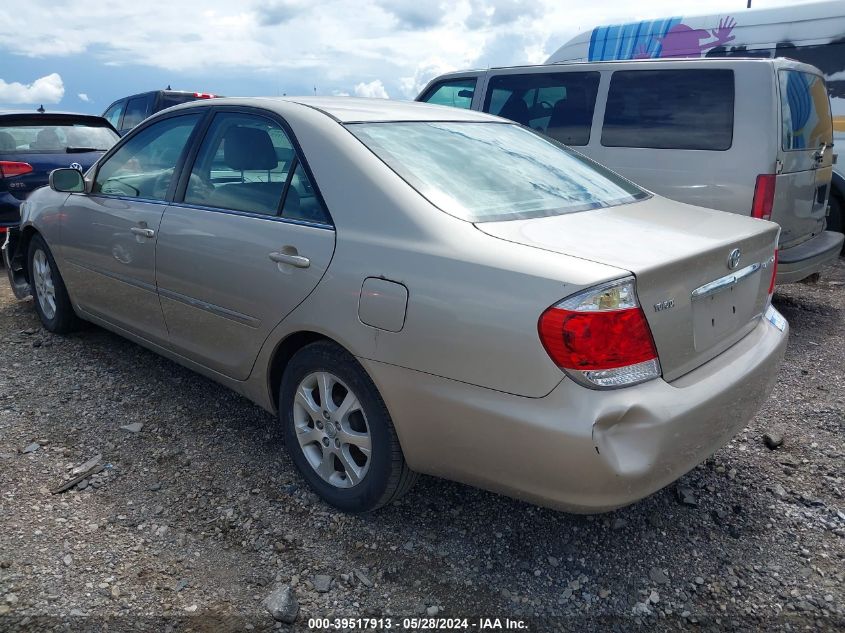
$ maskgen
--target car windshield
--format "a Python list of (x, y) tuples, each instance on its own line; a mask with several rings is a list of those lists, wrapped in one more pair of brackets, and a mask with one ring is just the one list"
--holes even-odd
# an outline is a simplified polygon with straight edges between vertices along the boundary
[(13, 153), (18, 154), (87, 151), (101, 151), (109, 149), (119, 138), (117, 134), (104, 124), (100, 125), (89, 123), (69, 123), (55, 124), (51, 123), (7, 124), (0, 123), (0, 153)]
[(348, 124), (348, 129), (372, 151), (430, 202), (445, 212), (471, 222), (481, 222), (544, 217), (618, 205), (646, 198), (649, 194), (630, 182), (564, 146), (517, 125), (488, 122), (393, 122)]

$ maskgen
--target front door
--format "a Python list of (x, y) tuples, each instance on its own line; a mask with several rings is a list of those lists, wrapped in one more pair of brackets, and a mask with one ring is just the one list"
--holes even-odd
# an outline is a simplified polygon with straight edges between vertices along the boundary
[(239, 381), (247, 378), (260, 349), (272, 329), (311, 293), (325, 273), (334, 251), (335, 235), (334, 229), (304, 164), (296, 157), (288, 136), (277, 122), (258, 115), (224, 111), (216, 114), (200, 147), (188, 178), (184, 178), (182, 199), (167, 208), (160, 227), (157, 250), (157, 282), (162, 306), (173, 351)]
[(194, 113), (165, 119), (146, 128), (118, 148), (97, 170), (91, 194), (71, 194), (65, 205), (62, 222), (62, 255), (67, 264), (64, 276), (72, 297), (82, 310), (154, 342), (165, 343), (167, 336), (155, 283), (155, 250), (159, 227), (176, 167), (202, 114)]

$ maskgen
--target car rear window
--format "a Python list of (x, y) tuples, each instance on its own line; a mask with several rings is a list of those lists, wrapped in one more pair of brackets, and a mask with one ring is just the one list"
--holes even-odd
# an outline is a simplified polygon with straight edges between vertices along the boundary
[(599, 72), (558, 72), (550, 73), (507, 74), (495, 76), (490, 79), (483, 111), (504, 117), (543, 133), (567, 145), (580, 146), (587, 145), (589, 141), (600, 76)]
[(818, 149), (822, 144), (831, 145), (833, 141), (833, 131), (829, 97), (823, 78), (814, 74), (790, 70), (783, 70), (779, 72), (780, 80), (782, 123), (782, 142), (784, 150)]
[(161, 95), (159, 102), (159, 111), (176, 105), (198, 100), (201, 98), (191, 93), (177, 94), (169, 93), (171, 94), (166, 93)]
[(732, 146), (735, 90), (733, 70), (724, 69), (672, 70), (651, 70), (615, 71), (611, 78), (604, 119), (601, 141), (603, 146), (697, 150), (727, 150)]
[(36, 122), (19, 121), (5, 123), (0, 121), (0, 153), (12, 153), (19, 154), (108, 150), (118, 139), (118, 135), (104, 122), (100, 125), (93, 123), (79, 123), (50, 121)]
[(401, 177), (439, 209), (470, 222), (481, 222), (544, 217), (618, 205), (646, 198), (649, 194), (632, 183), (560, 144), (522, 127), (510, 124), (491, 122), (395, 122), (348, 124), (348, 129)]

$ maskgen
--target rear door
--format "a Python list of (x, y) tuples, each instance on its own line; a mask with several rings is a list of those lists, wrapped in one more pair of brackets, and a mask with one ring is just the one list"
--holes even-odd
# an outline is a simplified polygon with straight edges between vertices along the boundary
[(833, 151), (833, 130), (829, 99), (824, 79), (813, 73), (783, 68), (778, 74), (781, 114), (781, 172), (777, 177), (777, 186), (771, 219), (782, 226), (781, 247), (787, 248), (807, 240), (824, 230), (825, 219), (832, 175)]
[(157, 284), (172, 348), (182, 355), (233, 379), (247, 379), (260, 348), (272, 329), (310, 294), (325, 273), (334, 251), (335, 232), (311, 174), (293, 148), (291, 136), (277, 120), (257, 114), (232, 110), (217, 112), (180, 187), (184, 194), (167, 208), (160, 228), (156, 256)]

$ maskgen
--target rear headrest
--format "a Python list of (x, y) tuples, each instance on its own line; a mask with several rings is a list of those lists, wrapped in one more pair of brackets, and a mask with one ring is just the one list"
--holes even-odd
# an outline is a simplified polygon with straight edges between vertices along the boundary
[(277, 168), (278, 160), (271, 138), (265, 130), (248, 127), (232, 127), (225, 132), (224, 139), (224, 163), (233, 170), (271, 170)]
[(16, 143), (13, 136), (7, 132), (0, 131), (0, 151), (12, 151), (16, 149)]

